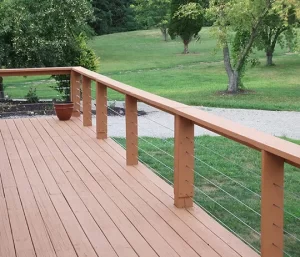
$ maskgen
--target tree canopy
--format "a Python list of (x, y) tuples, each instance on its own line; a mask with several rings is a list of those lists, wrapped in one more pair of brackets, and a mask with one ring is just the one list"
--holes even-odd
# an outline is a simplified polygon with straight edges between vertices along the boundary
[(169, 27), (169, 33), (172, 39), (178, 36), (183, 40), (184, 46), (184, 53), (187, 54), (188, 52), (188, 46), (192, 39), (192, 38), (197, 36), (201, 29), (203, 25), (204, 19), (204, 10), (200, 3), (203, 1), (195, 0), (194, 1), (188, 0), (172, 0), (171, 5), (171, 19)]
[[(245, 66), (249, 62), (249, 58), (255, 43), (259, 37), (260, 30), (264, 25), (272, 11), (276, 10), (281, 18), (287, 21), (286, 12), (282, 8), (282, 3), (299, 5), (298, 0), (242, 0), (210, 0), (210, 7), (208, 10), (208, 15), (210, 15), (214, 21), (213, 31), (218, 40), (218, 46), (223, 48), (224, 62), (229, 81), (228, 86), (228, 91), (235, 94), (242, 85), (241, 80), (241, 76), (245, 70)], [(230, 43), (233, 47), (231, 52), (229, 47)]]
[[(93, 52), (87, 47), (86, 42), (90, 29), (86, 22), (92, 18), (92, 9), (88, 0), (66, 0), (62, 1), (58, 0), (41, 0), (37, 2), (33, 0), (7, 0), (0, 3), (0, 55), (1, 67), (11, 68), (30, 67), (70, 66), (81, 65), (95, 70), (96, 64), (96, 58)], [(89, 61), (82, 57), (88, 56)]]
[(161, 31), (163, 35), (165, 41), (167, 41), (168, 30), (170, 18), (170, 6), (171, 0), (151, 0), (147, 1), (141, 0), (135, 0), (131, 7), (134, 11), (135, 14), (135, 18), (140, 25), (144, 28), (158, 27)]
[(113, 33), (117, 32), (136, 30), (138, 27), (134, 17), (133, 11), (130, 7), (134, 0), (91, 0), (94, 12), (95, 19), (89, 23), (91, 27), (95, 30), (96, 34), (100, 35)]

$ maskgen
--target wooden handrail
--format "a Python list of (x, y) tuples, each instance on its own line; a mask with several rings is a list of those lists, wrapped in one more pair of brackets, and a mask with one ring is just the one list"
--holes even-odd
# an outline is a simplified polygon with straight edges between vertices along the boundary
[(194, 162), (194, 124), (262, 152), (262, 180), (261, 187), (262, 191), (261, 226), (261, 257), (283, 257), (283, 221), (284, 196), (283, 192), (284, 184), (284, 162), (289, 163), (294, 166), (300, 168), (300, 146), (281, 139), (217, 116), (187, 105), (158, 96), (125, 84), (81, 67), (71, 67), (69, 68), (45, 68), (23, 69), (0, 69), (0, 76), (26, 76), (71, 74), (72, 99), (77, 107), (74, 116), (80, 115), (80, 93), (82, 89), (83, 99), (83, 119), (85, 127), (92, 125), (91, 118), (91, 81), (95, 81), (97, 85), (97, 134), (97, 138), (102, 139), (107, 138), (107, 88), (112, 89), (126, 96), (126, 123), (127, 165), (134, 165), (138, 164), (138, 157), (137, 100), (175, 116), (174, 192), (174, 203), (179, 209), (193, 206)]
[(158, 96), (125, 84), (94, 72), (81, 67), (74, 67), (71, 69), (120, 93), (133, 97), (140, 101), (166, 112), (174, 115), (178, 115), (192, 121), (197, 125), (211, 131), (252, 148), (260, 151), (264, 150), (282, 158), (287, 162), (299, 168), (300, 168), (300, 146), (287, 141), (242, 125), (187, 105)]
[(13, 76), (31, 76), (50, 75), (70, 75), (72, 70), (72, 68), (70, 67), (52, 67), (50, 68), (33, 68), (13, 69), (0, 69), (0, 76), (4, 77)]

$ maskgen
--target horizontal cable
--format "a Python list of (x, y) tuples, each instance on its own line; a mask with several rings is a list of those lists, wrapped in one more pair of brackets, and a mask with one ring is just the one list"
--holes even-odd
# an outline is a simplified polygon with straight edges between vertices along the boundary
[[(174, 159), (174, 156), (170, 154), (158, 147), (153, 144), (142, 137), (140, 137), (138, 138), (145, 142), (149, 144), (162, 152), (170, 157)], [(138, 136), (137, 134), (136, 136)]]
[[(197, 143), (197, 146), (200, 146), (212, 152), (220, 157), (221, 157), (226, 160), (232, 163), (238, 167), (242, 168), (243, 169), (247, 170), (254, 174), (260, 178), (261, 176), (261, 175), (256, 173), (255, 171), (251, 170), (248, 168), (243, 167), (235, 162), (236, 161), (231, 160), (228, 158), (222, 155), (208, 147), (204, 145)], [(195, 141), (197, 141), (196, 139)]]
[(261, 196), (244, 185), (237, 181), (233, 179), (224, 173), (215, 168), (207, 163), (203, 161), (197, 157), (193, 155), (190, 156), (192, 156), (197, 160), (204, 164), (208, 167), (212, 169), (222, 175), (229, 179), (233, 182), (239, 185), (248, 191), (252, 193), (258, 197), (261, 198)]
[(254, 210), (254, 209), (247, 205), (243, 202), (238, 199), (234, 196), (229, 193), (225, 190), (208, 179), (196, 171), (194, 169), (195, 174), (196, 174), (201, 177), (208, 182), (226, 194), (250, 210), (259, 216), (261, 216), (261, 214)]
[(292, 192), (285, 190), (284, 187), (281, 186), (275, 183), (272, 184), (274, 185), (282, 190), (284, 190), (285, 195), (287, 193), (295, 197), (297, 199), (295, 200), (300, 200), (300, 196)]
[[(138, 158), (140, 162), (141, 162), (151, 170), (159, 176), (165, 180), (170, 184), (173, 185), (174, 183), (158, 172), (150, 166), (139, 157), (140, 158)], [(118, 144), (124, 149), (126, 150), (127, 149), (114, 138), (112, 136), (113, 141), (114, 141)]]
[(230, 214), (239, 221), (254, 232), (255, 233), (260, 236), (261, 234), (245, 222), (230, 211), (227, 209), (222, 205), (218, 202), (208, 195), (203, 191), (197, 187), (192, 184), (191, 184), (196, 190), (203, 194), (207, 197), (212, 201), (215, 203)]
[(284, 233), (296, 240), (296, 241), (300, 242), (300, 239), (296, 237), (296, 236), (289, 232), (285, 230), (284, 229)]
[(239, 238), (249, 246), (255, 251), (259, 254), (260, 254), (262, 253), (258, 250), (244, 239), (236, 232), (227, 225), (213, 214), (209, 211), (203, 206), (198, 202), (194, 200), (195, 203), (211, 216), (221, 224), (225, 227), (231, 232)]
[(279, 250), (283, 252), (283, 253), (289, 257), (294, 257), (292, 256), (283, 249), (279, 247), (273, 243), (273, 247), (274, 246), (279, 249), (281, 249)]
[(143, 116), (140, 116), (143, 118), (153, 122), (154, 123), (155, 123), (173, 132), (174, 132), (174, 130), (160, 123), (158, 123), (158, 122), (151, 119), (147, 117)]
[(144, 150), (141, 148), (135, 145), (137, 147), (138, 147), (138, 149), (145, 153), (147, 155), (155, 160), (161, 164), (168, 169), (173, 173), (174, 171), (174, 169), (168, 166), (159, 160), (155, 157), (148, 153)]

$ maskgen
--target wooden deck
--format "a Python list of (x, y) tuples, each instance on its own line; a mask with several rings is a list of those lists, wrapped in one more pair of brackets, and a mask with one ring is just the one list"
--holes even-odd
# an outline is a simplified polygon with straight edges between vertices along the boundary
[(56, 256), (67, 257), (71, 256), (88, 257), (98, 256), (113, 257), (149, 256), (215, 257), (219, 256), (234, 257), (242, 256), (253, 257), (259, 256), (236, 237), (220, 225), (197, 206), (189, 209), (177, 209), (174, 205), (173, 188), (166, 183), (142, 164), (133, 167), (126, 166), (126, 152), (111, 139), (103, 140), (96, 140), (94, 128), (82, 126), (82, 122), (77, 117), (67, 122), (57, 121), (55, 117), (44, 118), (0, 120), (0, 257), (23, 256)]

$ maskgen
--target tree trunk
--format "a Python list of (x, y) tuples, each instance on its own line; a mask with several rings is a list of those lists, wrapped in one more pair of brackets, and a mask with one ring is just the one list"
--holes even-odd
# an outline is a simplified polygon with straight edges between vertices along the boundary
[(5, 97), (4, 92), (3, 77), (0, 77), (0, 100), (3, 100)]
[(164, 41), (166, 41), (167, 43), (168, 39), (168, 29), (166, 28), (162, 28), (159, 30), (161, 30), (163, 37)]
[(184, 41), (184, 50), (183, 54), (188, 54), (189, 52), (189, 41)]
[(227, 91), (230, 93), (236, 93), (238, 90), (240, 80), (239, 76), (239, 72), (235, 70), (233, 70), (231, 63), (230, 54), (228, 45), (225, 45), (223, 49), (223, 53), (224, 59), (225, 69), (227, 73), (228, 77), (228, 84)]
[(274, 65), (273, 60), (273, 52), (267, 52), (266, 57), (267, 55), (267, 66), (273, 66)]
[(238, 71), (234, 71), (230, 74), (229, 79), (228, 92), (231, 93), (237, 93), (239, 86), (240, 77), (239, 79), (239, 73)]

